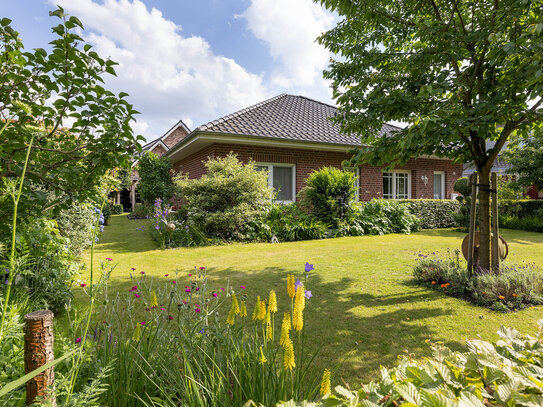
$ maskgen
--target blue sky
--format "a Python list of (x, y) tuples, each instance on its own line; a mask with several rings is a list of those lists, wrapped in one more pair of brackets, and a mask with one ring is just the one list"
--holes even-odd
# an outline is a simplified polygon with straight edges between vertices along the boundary
[(314, 41), (319, 34), (335, 25), (337, 18), (310, 0), (43, 0), (1, 0), (2, 16), (12, 19), (14, 28), (19, 31), (26, 48), (43, 47), (53, 38), (50, 29), (57, 22), (47, 14), (59, 3), (69, 14), (77, 16), (85, 26), (84, 39), (93, 44), (99, 54), (119, 62), (117, 69), (118, 77), (107, 78), (107, 87), (116, 92), (124, 91), (130, 94), (130, 100), (141, 114), (133, 128), (150, 140), (166, 132), (180, 118), (192, 129), (204, 123), (281, 93), (301, 94), (331, 104), (329, 84), (321, 77), (330, 55)]

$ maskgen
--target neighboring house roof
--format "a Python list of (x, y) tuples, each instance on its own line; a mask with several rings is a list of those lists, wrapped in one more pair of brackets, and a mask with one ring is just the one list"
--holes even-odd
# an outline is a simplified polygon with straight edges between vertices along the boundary
[(158, 145), (162, 146), (167, 152), (173, 145), (167, 146), (166, 140), (174, 131), (180, 127), (188, 134), (190, 133), (190, 129), (186, 126), (182, 120), (179, 120), (176, 124), (169, 129), (165, 134), (158, 138), (144, 145), (142, 148), (143, 151), (151, 151)]
[[(208, 144), (213, 140), (217, 142), (234, 142), (232, 136), (261, 143), (267, 142), (271, 143), (280, 142), (287, 144), (295, 143), (301, 145), (329, 145), (338, 146), (345, 150), (360, 145), (360, 137), (341, 133), (339, 125), (332, 122), (330, 118), (336, 115), (337, 109), (333, 106), (302, 96), (281, 94), (272, 98), (200, 126), (169, 150), (165, 155), (171, 157), (178, 156), (180, 151), (193, 142), (195, 138), (205, 138)], [(384, 136), (402, 129), (385, 123), (379, 133)]]
[[(511, 167), (510, 164), (502, 160), (498, 157), (493, 164), (491, 172), (495, 172), (499, 175), (505, 175)], [(476, 172), (476, 169), (473, 163), (465, 163), (463, 169), (463, 176), (468, 176)]]

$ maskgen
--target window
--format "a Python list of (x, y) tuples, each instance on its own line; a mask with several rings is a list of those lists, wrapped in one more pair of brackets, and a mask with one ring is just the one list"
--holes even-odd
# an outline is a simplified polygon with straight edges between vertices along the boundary
[(354, 199), (355, 202), (359, 201), (360, 193), (360, 172), (359, 167), (354, 168), (352, 167), (344, 167), (344, 171), (348, 171), (353, 173), (355, 174), (354, 185), (355, 196)]
[(270, 188), (276, 194), (275, 199), (278, 202), (293, 202), (295, 199), (295, 166), (290, 164), (276, 164), (258, 163), (255, 167), (256, 170), (263, 171), (268, 171), (268, 184)]
[(388, 199), (410, 199), (411, 182), (410, 177), (410, 171), (401, 171), (399, 170), (397, 171), (383, 173), (383, 198)]
[(438, 171), (434, 172), (433, 194), (433, 198), (436, 199), (445, 199), (445, 173), (441, 171)]

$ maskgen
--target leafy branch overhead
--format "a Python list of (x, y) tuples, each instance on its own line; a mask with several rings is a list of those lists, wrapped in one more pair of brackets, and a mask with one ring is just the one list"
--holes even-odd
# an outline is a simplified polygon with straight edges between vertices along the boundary
[[(477, 168), (490, 167), (510, 134), (515, 131), (525, 134), (543, 118), (542, 102), (543, 88), (543, 5), (541, 1), (503, 1), (421, 0), (406, 2), (393, 2), (378, 0), (320, 0), (326, 7), (339, 13), (343, 18), (337, 26), (320, 37), (319, 42), (336, 54), (324, 76), (333, 81), (333, 91), (341, 110), (336, 118), (346, 133), (358, 134), (372, 147), (360, 151), (357, 158), (375, 163), (402, 163), (414, 156), (437, 154), (462, 162), (474, 161)], [(381, 138), (377, 135), (382, 123), (394, 120), (405, 122), (409, 125), (393, 137)], [(496, 145), (490, 146), (484, 141), (494, 141)]]
[[(39, 47), (31, 51), (25, 50), (21, 39), (7, 18), (0, 20), (0, 81), (2, 89), (0, 93), (0, 119), (2, 126), (0, 130), (0, 177), (14, 178), (21, 172), (26, 147), (31, 136), (35, 136), (27, 178), (30, 183), (45, 184), (49, 190), (74, 199), (85, 199), (109, 169), (128, 165), (134, 153), (141, 151), (140, 142), (144, 137), (134, 135), (130, 125), (137, 113), (126, 99), (127, 93), (116, 95), (104, 87), (104, 75), (115, 75), (114, 61), (102, 59), (76, 32), (84, 27), (76, 17), (67, 16), (60, 7), (49, 14), (60, 19), (61, 23), (52, 29), (56, 36), (52, 43), (50, 53)], [(70, 202), (56, 202), (62, 205)]]

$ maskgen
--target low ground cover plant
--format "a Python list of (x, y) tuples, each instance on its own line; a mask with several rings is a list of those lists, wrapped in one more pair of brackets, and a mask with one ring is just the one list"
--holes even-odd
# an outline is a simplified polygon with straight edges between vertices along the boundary
[(543, 406), (543, 393), (541, 383), (543, 379), (543, 348), (541, 339), (543, 319), (535, 336), (522, 335), (514, 329), (502, 327), (498, 332), (500, 340), (495, 343), (478, 340), (467, 340), (468, 352), (455, 352), (440, 344), (432, 344), (433, 357), (421, 360), (409, 355), (403, 355), (397, 367), (390, 369), (381, 367), (381, 379), (364, 385), (358, 391), (352, 391), (338, 385), (334, 390), (334, 395), (328, 387), (328, 394), (321, 402), (296, 404), (292, 401), (280, 404), (279, 407), (312, 406), (376, 407), (381, 406), (471, 406), (475, 407), (498, 406)]
[(435, 252), (429, 255), (418, 253), (419, 260), (414, 267), (413, 274), (416, 281), (438, 290), (442, 290), (445, 294), (466, 299), (476, 304), (488, 307), (497, 311), (509, 311), (543, 303), (543, 271), (534, 264), (527, 264), (507, 266), (500, 265), (499, 270), (491, 271), (480, 269), (475, 270), (474, 275), (470, 278), (467, 273), (465, 263), (460, 261), (459, 251), (455, 251), (454, 255), (443, 256)]

